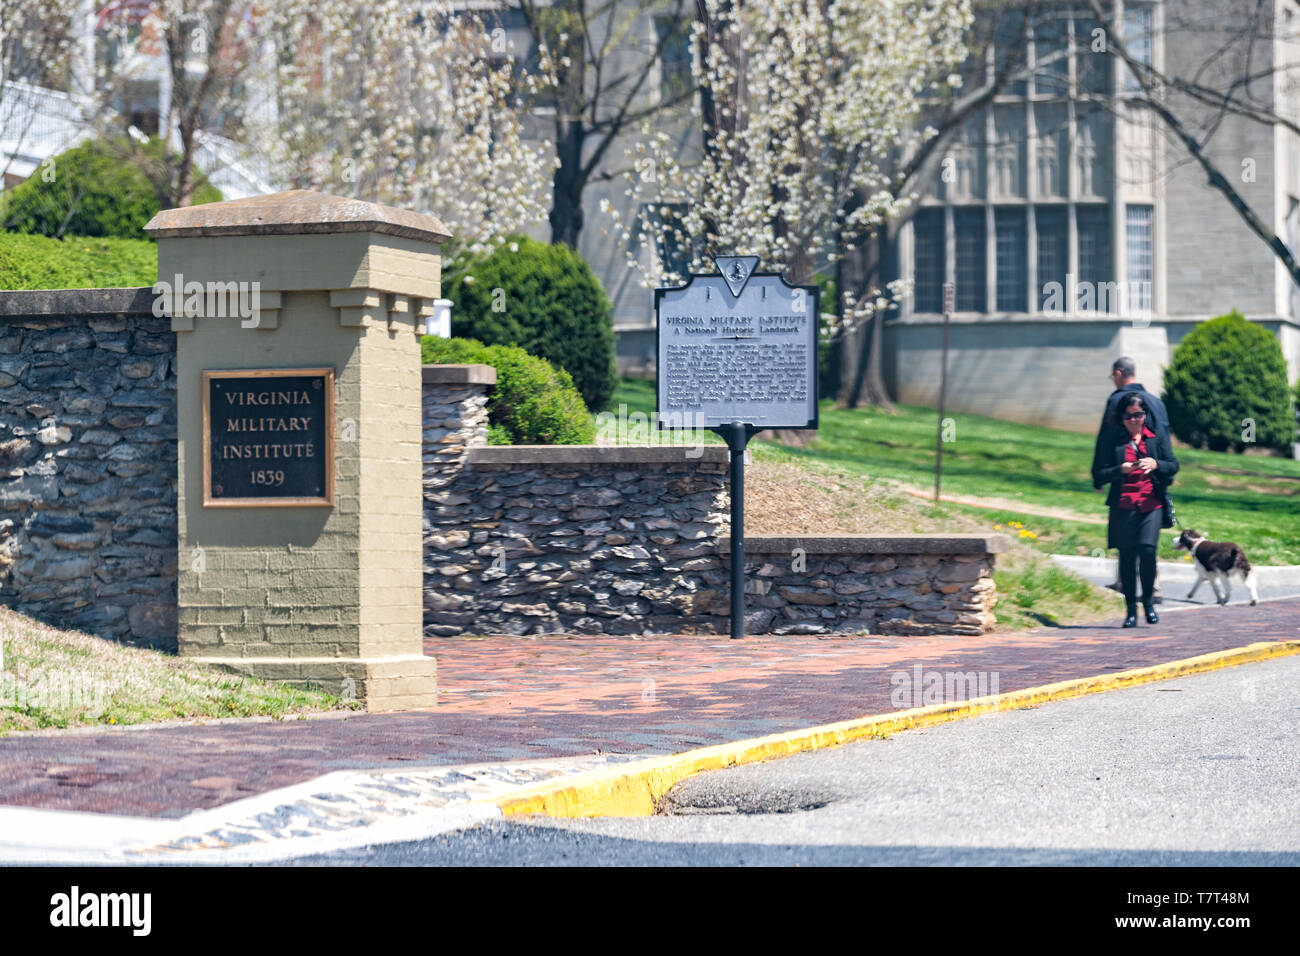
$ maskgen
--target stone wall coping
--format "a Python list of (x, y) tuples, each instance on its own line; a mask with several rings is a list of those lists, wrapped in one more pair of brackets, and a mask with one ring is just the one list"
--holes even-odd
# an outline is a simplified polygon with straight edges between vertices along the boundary
[[(744, 536), (745, 553), (768, 554), (777, 553), (788, 554), (799, 548), (808, 554), (838, 555), (873, 554), (987, 554), (1006, 552), (1011, 540), (1004, 534), (941, 534), (879, 535), (845, 534), (846, 535)], [(718, 551), (729, 555), (730, 536), (719, 536)]]
[(164, 210), (155, 215), (143, 229), (154, 238), (327, 234), (366, 232), (440, 243), (449, 237), (449, 230), (433, 216), (359, 200), (339, 197), (308, 190), (293, 190), (263, 196)]
[(434, 364), (422, 366), (422, 383), (426, 385), (435, 384), (495, 384), (497, 380), (497, 371), (493, 366), (481, 364)]
[(114, 288), (0, 291), (0, 318), (63, 318), (83, 316), (136, 316), (153, 315), (155, 296), (151, 287), (137, 288)]
[[(512, 445), (508, 446), (475, 446), (468, 449), (466, 465), (478, 469), (494, 469), (524, 465), (590, 466), (643, 464), (648, 465), (665, 465), (685, 462), (715, 464), (726, 464), (728, 460), (727, 448), (721, 445), (685, 446), (591, 445)], [(686, 453), (700, 451), (704, 453), (688, 457)]]

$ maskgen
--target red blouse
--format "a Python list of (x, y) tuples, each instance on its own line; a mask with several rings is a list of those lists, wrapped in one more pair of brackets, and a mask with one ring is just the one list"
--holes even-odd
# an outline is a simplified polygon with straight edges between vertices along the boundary
[[(1123, 479), (1117, 506), (1122, 509), (1149, 512), (1162, 508), (1161, 498), (1156, 494), (1152, 476), (1154, 472), (1144, 474), (1139, 468), (1133, 468)], [(1154, 433), (1144, 425), (1142, 434), (1135, 449), (1131, 438), (1125, 446), (1125, 460), (1136, 463), (1140, 458), (1150, 457), (1147, 452), (1147, 438), (1155, 438)]]

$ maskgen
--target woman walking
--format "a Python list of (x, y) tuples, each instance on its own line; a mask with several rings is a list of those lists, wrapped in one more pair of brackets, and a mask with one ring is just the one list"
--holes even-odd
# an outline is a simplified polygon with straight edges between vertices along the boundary
[(1103, 448), (1094, 466), (1094, 484), (1111, 483), (1107, 503), (1109, 509), (1108, 546), (1119, 549), (1119, 576), (1127, 610), (1124, 628), (1137, 627), (1137, 577), (1140, 570), (1143, 603), (1147, 622), (1154, 625), (1159, 619), (1153, 604), (1158, 537), (1165, 520), (1165, 491), (1179, 467), (1167, 437), (1160, 435), (1149, 425), (1150, 412), (1138, 394), (1116, 403), (1112, 425), (1125, 441)]

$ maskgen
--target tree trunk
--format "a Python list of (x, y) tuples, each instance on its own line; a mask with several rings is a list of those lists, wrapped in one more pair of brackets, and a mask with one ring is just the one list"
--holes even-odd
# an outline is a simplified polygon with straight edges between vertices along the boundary
[[(885, 314), (883, 310), (875, 310), (868, 324), (868, 328), (861, 333), (861, 341), (852, 383), (844, 402), (846, 408), (856, 408), (863, 404), (877, 406), (892, 410), (893, 404), (885, 386), (883, 372), (883, 325)], [(876, 286), (883, 286), (890, 242), (889, 225), (885, 224), (866, 242), (862, 243), (860, 257), (866, 264), (860, 288), (860, 294)]]
[(584, 186), (581, 161), (585, 134), (583, 123), (579, 119), (557, 124), (557, 148), (559, 163), (553, 175), (553, 198), (549, 221), (551, 228), (551, 243), (556, 244), (563, 243), (576, 250), (584, 223), (582, 196)]

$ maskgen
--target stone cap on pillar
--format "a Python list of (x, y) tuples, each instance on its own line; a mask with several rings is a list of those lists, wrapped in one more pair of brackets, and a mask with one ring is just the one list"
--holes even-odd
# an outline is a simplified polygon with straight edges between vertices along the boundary
[[(301, 292), (326, 293), (340, 325), (357, 328), (384, 326), (420, 332), (419, 316), (433, 310), (441, 291), (440, 244), (449, 238), (448, 229), (432, 215), (306, 190), (295, 190), (268, 195), (160, 211), (144, 228), (158, 241), (158, 277), (154, 292), (164, 298), (164, 310), (171, 315), (173, 332), (194, 331), (196, 318), (239, 316), (243, 328), (278, 329), (281, 313), (290, 308), (282, 296)], [(228, 305), (232, 290), (241, 296), (238, 313)]]
[(210, 236), (268, 236), (364, 232), (441, 243), (450, 237), (447, 228), (434, 216), (355, 199), (350, 199), (308, 190), (294, 190), (236, 200), (163, 210), (156, 214), (143, 230), (155, 238), (180, 238)]

